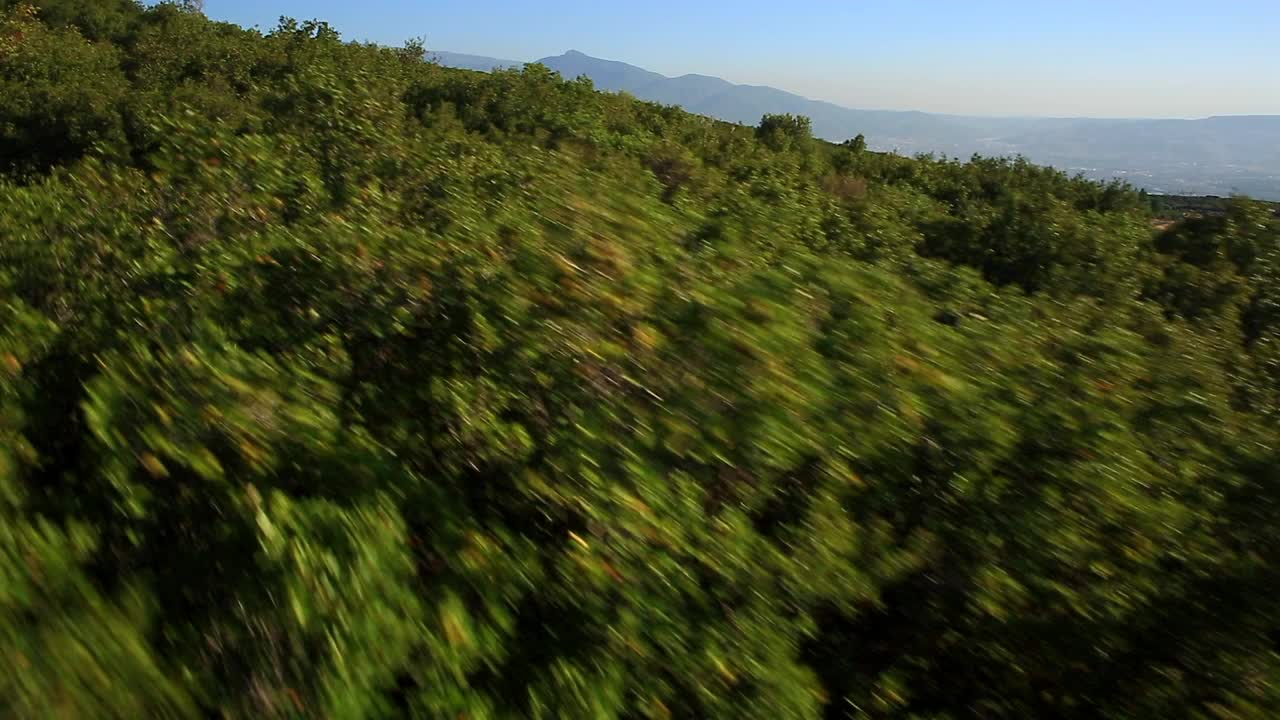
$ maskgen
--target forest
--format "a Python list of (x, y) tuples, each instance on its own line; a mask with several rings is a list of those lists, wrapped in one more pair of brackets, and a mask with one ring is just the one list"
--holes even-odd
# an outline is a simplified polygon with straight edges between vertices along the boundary
[(391, 48), (346, 41), (325, 22), (283, 19), (269, 31), (210, 21), (191, 3), (135, 4), (132, 0), (0, 0), (0, 716), (18, 718), (838, 719), (1141, 718), (1258, 719), (1280, 716), (1280, 228), (1272, 208), (1240, 197), (1158, 226), (1152, 200), (1127, 185), (1093, 183), (1016, 159), (904, 157), (815, 140), (805, 117), (767, 115), (755, 126), (726, 124), (561, 77), (540, 66), (482, 74), (425, 62), (422, 41)]

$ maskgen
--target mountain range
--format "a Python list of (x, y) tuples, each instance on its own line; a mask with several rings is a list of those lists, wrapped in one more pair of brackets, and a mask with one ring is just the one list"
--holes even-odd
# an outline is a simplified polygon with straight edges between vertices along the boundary
[[(574, 50), (535, 61), (569, 78), (586, 75), (599, 90), (627, 93), (644, 100), (680, 106), (687, 110), (732, 122), (755, 124), (765, 113), (789, 113), (809, 116), (816, 136), (838, 142), (863, 133), (871, 149), (905, 154), (932, 153), (955, 157), (1017, 155), (1076, 174), (1103, 180), (1119, 178), (1155, 193), (1206, 195), (1246, 194), (1263, 199), (1280, 200), (1280, 116), (1218, 116), (1200, 119), (1137, 119), (986, 117), (918, 112), (856, 109), (811, 99), (773, 87), (736, 84), (717, 77), (693, 74), (670, 77), (619, 61), (600, 59)], [(525, 62), (434, 50), (429, 55), (442, 65), (480, 71), (522, 67)]]

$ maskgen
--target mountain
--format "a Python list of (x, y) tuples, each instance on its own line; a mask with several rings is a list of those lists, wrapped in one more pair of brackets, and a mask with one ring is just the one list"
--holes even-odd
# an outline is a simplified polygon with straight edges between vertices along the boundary
[[(627, 93), (644, 100), (680, 106), (689, 111), (733, 122), (755, 124), (765, 113), (789, 113), (809, 116), (816, 136), (838, 142), (863, 133), (872, 149), (908, 154), (931, 153), (963, 158), (978, 154), (993, 156), (1024, 155), (1030, 160), (1101, 180), (1119, 178), (1156, 193), (1210, 195), (1242, 193), (1265, 199), (1280, 200), (1280, 116), (1225, 116), (1193, 120), (993, 117), (965, 116), (918, 112), (856, 109), (815, 100), (772, 87), (734, 84), (717, 77), (694, 74), (669, 77), (623, 62), (601, 59), (573, 50), (536, 61), (569, 78), (585, 75), (601, 90)], [(479, 70), (519, 66), (518, 62), (438, 51), (434, 55), (442, 65)]]
[(811, 100), (792, 93), (766, 86), (737, 85), (716, 77), (692, 74), (671, 78), (620, 62), (594, 58), (571, 50), (563, 55), (543, 58), (537, 61), (569, 78), (584, 75), (591, 78), (598, 89), (616, 92), (627, 92), (641, 99), (680, 106), (689, 111), (735, 122), (754, 124), (766, 113), (786, 112), (808, 116), (813, 122), (815, 134), (826, 139), (843, 140), (862, 132), (871, 137), (870, 128), (886, 149), (897, 133), (914, 125), (912, 119), (930, 117), (923, 113), (855, 110), (824, 102)]
[(487, 72), (496, 69), (502, 69), (522, 66), (526, 63), (521, 62), (468, 54), (440, 51), (429, 51), (426, 55), (426, 60), (437, 62), (441, 65), (449, 67)]
[(635, 94), (636, 90), (653, 86), (660, 86), (670, 79), (662, 75), (622, 62), (595, 58), (574, 50), (570, 50), (562, 55), (536, 61), (558, 72), (567, 79), (584, 75), (589, 76), (598, 89), (612, 91), (627, 91)]

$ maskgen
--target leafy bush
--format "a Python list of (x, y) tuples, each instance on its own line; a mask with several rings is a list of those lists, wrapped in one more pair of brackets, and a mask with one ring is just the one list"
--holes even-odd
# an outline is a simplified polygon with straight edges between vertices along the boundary
[(10, 13), (0, 27), (0, 171), (19, 176), (43, 171), (78, 159), (95, 148), (108, 152), (119, 150), (124, 137), (120, 105), (127, 89), (116, 48), (86, 41), (73, 29), (52, 29), (37, 21), (33, 9), (25, 5)]

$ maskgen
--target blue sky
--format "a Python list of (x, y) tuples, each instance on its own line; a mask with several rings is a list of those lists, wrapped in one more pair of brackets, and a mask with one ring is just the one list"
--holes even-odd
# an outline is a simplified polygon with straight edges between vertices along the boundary
[(327, 20), (349, 39), (398, 44), (411, 37), (423, 37), (430, 48), (527, 61), (573, 49), (671, 75), (693, 72), (720, 76), (735, 82), (771, 85), (811, 97), (859, 108), (913, 109), (954, 113), (1126, 117), (1199, 117), (1217, 114), (1280, 114), (1280, 0), (1063, 0), (878, 0), (874, 1), (648, 0), (633, 3), (614, 0), (460, 0), (205, 0), (205, 13), (213, 18), (269, 29), (280, 15)]

